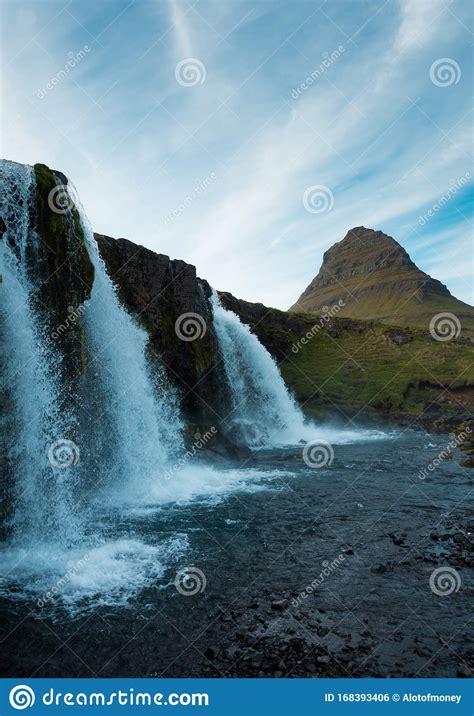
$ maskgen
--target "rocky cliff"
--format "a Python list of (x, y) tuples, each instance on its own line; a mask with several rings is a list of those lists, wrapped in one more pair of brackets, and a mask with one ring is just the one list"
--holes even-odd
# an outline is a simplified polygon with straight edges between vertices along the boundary
[(355, 227), (348, 232), (343, 240), (333, 245), (324, 255), (320, 271), (290, 310), (297, 312), (323, 312), (340, 301), (344, 304), (338, 315), (370, 320), (375, 319), (394, 325), (418, 327), (428, 329), (431, 319), (437, 312), (446, 311), (454, 313), (462, 323), (461, 336), (474, 336), (474, 309), (452, 296), (444, 285), (419, 269), (399, 243), (382, 232), (362, 227)]
[[(95, 233), (101, 255), (105, 262), (110, 276), (118, 288), (120, 299), (130, 312), (142, 325), (150, 335), (149, 348), (151, 358), (159, 359), (164, 365), (170, 381), (178, 387), (184, 411), (188, 418), (201, 423), (211, 423), (215, 414), (211, 405), (215, 404), (218, 392), (216, 384), (220, 374), (213, 369), (217, 361), (215, 336), (212, 327), (212, 316), (209, 300), (211, 289), (207, 282), (197, 277), (195, 267), (180, 260), (172, 260), (167, 256), (137, 245), (123, 238), (117, 239)], [(194, 340), (184, 340), (186, 328), (198, 332), (188, 336)]]

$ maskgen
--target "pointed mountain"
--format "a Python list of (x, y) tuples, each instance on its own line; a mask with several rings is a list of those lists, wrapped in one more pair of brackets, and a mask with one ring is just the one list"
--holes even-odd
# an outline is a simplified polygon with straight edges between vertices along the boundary
[(312, 313), (325, 312), (340, 301), (342, 306), (337, 315), (370, 320), (379, 320), (393, 325), (410, 326), (429, 329), (431, 319), (437, 314), (443, 312), (453, 313), (461, 323), (461, 336), (466, 337), (474, 335), (474, 308), (455, 298), (441, 282), (432, 278), (417, 267), (403, 247), (391, 237), (382, 232), (362, 227), (355, 227), (348, 232), (342, 241), (335, 243), (324, 255), (320, 271), (293, 306), (289, 310), (293, 312)]

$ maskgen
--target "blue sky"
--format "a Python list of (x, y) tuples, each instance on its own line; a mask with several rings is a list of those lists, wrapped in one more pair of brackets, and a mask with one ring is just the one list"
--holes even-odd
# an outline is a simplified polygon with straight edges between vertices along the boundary
[[(287, 309), (318, 271), (324, 251), (354, 226), (363, 225), (384, 231), (401, 242), (421, 268), (441, 280), (459, 298), (472, 303), (472, 107), (472, 14), (468, 0), (333, 0), (242, 2), (238, 0), (93, 0), (44, 0), (2, 4), (3, 66), (2, 157), (28, 163), (43, 162), (66, 173), (73, 181), (96, 231), (127, 239), (192, 263), (213, 286), (244, 298)], [(302, 200), (309, 193), (309, 212)]]

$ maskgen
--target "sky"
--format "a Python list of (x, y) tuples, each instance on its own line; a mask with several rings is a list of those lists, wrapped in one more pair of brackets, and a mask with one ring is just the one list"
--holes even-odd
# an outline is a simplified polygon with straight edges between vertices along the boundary
[(472, 180), (472, 12), (469, 0), (297, 0), (248, 2), (237, 0), (2, 0), (1, 7), (2, 57), (2, 157), (30, 164), (41, 162), (64, 172), (73, 182), (96, 232), (127, 239), (191, 264), (217, 289), (230, 291), (240, 298), (284, 309), (293, 304), (319, 270), (324, 251), (356, 225), (382, 230), (400, 242), (420, 268), (443, 282), (459, 299), (473, 303)]

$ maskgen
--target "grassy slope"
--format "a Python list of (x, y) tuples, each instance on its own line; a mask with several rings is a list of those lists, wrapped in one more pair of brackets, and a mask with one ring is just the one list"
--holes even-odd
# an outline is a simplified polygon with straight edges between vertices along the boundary
[(339, 337), (332, 337), (327, 330), (321, 330), (296, 354), (290, 352), (288, 359), (280, 367), (287, 383), (309, 412), (319, 413), (324, 405), (330, 409), (336, 406), (345, 413), (370, 410), (417, 415), (422, 414), (426, 395), (416, 387), (420, 381), (427, 381), (431, 384), (454, 387), (474, 384), (473, 347), (469, 345), (457, 342), (436, 342), (426, 335), (414, 330), (409, 331), (414, 340), (400, 346), (396, 345), (383, 338), (388, 326), (375, 323), (359, 332), (345, 329)]

